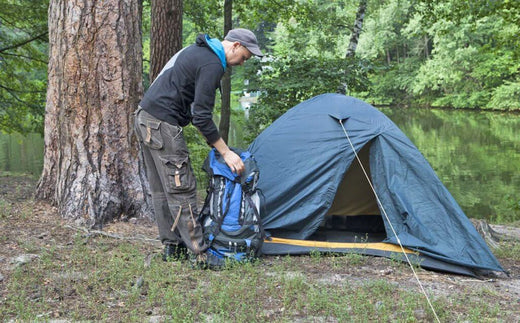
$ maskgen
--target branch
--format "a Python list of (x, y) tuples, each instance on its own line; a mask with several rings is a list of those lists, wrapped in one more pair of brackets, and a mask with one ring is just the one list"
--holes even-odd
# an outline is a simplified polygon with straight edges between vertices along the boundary
[(31, 60), (42, 63), (43, 64), (48, 64), (48, 61), (46, 61), (33, 57), (25, 55), (21, 55), (10, 53), (3, 53), (4, 56), (11, 56)]
[[(16, 89), (5, 86), (0, 83), (0, 88), (5, 90), (14, 96), (15, 94), (13, 93), (46, 93), (46, 90), (30, 90), (32, 91), (22, 90)], [(19, 100), (22, 102), (23, 102), (21, 99)]]
[(159, 243), (161, 242), (157, 239), (153, 239), (145, 237), (141, 235), (137, 235), (136, 237), (128, 237), (110, 233), (98, 230), (89, 230), (83, 227), (77, 227), (69, 225), (65, 225), (65, 227), (86, 233), (86, 237), (99, 236), (97, 235), (104, 236), (116, 239), (127, 240), (135, 240), (148, 242), (153, 243)]
[(13, 45), (2, 48), (0, 48), (0, 53), (5, 51), (23, 46), (44, 36), (48, 34), (48, 30), (43, 33), (38, 35), (23, 41), (17, 44), (13, 44)]
[(20, 92), (16, 90), (6, 87), (1, 84), (0, 85), (0, 89), (4, 89), (5, 90), (16, 100), (22, 103), (24, 103), (24, 101), (17, 96), (14, 92)]
[(275, 0), (271, 0), (270, 2), (275, 4), (278, 8), (283, 9), (287, 9), (288, 6), (284, 6), (277, 1)]
[(15, 27), (15, 23), (9, 19), (7, 19), (5, 15), (0, 15), (0, 22), (3, 24), (1, 25)]

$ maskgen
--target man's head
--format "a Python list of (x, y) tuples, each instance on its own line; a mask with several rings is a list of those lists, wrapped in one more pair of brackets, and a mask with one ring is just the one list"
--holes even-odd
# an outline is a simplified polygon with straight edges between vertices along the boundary
[(253, 32), (249, 30), (240, 28), (230, 30), (224, 39), (222, 43), (225, 49), (226, 55), (226, 60), (229, 66), (241, 65), (248, 59), (253, 55), (261, 57), (263, 55), (258, 45), (257, 39)]

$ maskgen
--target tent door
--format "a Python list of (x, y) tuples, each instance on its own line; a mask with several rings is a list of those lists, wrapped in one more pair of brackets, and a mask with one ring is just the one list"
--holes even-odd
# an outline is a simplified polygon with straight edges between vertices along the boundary
[[(351, 164), (338, 188), (331, 207), (326, 215), (322, 225), (310, 239), (333, 241), (364, 242), (372, 242), (385, 240), (386, 236), (384, 225), (378, 205), (375, 196), (357, 159), (355, 157)], [(370, 177), (369, 157), (371, 142), (368, 142), (361, 150), (358, 155), (368, 176)]]
[[(381, 215), (376, 198), (358, 161), (355, 157), (350, 166), (336, 192), (335, 198), (327, 215), (350, 216), (361, 215)], [(370, 177), (369, 155), (371, 143), (369, 141), (361, 150), (358, 155), (368, 176)]]

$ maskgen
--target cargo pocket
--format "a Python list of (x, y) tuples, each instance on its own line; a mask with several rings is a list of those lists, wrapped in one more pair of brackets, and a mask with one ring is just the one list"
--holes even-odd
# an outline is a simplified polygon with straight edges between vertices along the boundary
[(163, 140), (161, 135), (160, 130), (161, 121), (157, 120), (141, 119), (143, 120), (139, 120), (139, 126), (143, 142), (146, 146), (152, 149), (161, 149), (163, 146)]
[(178, 193), (187, 192), (196, 189), (196, 183), (195, 178), (190, 166), (189, 159), (189, 155), (181, 156), (171, 155), (169, 156), (160, 157), (160, 158), (164, 166), (165, 175), (166, 191), (169, 193)]

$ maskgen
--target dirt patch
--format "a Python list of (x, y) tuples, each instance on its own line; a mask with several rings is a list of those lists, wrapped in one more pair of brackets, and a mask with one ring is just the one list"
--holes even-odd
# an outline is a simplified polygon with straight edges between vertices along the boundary
[[(83, 229), (75, 227), (72, 222), (60, 218), (53, 206), (32, 199), (36, 181), (29, 177), (0, 176), (0, 207), (4, 209), (1, 214), (0, 228), (2, 245), (0, 249), (0, 295), (7, 295), (7, 283), (15, 267), (39, 257), (38, 251), (47, 248), (66, 249), (71, 245), (75, 235), (78, 231), (86, 233)], [(304, 275), (308, 278), (323, 285), (361, 284), (371, 281), (384, 280), (400, 288), (421, 291), (419, 283), (410, 267), (405, 264), (384, 258), (370, 257), (359, 257), (358, 261), (347, 268), (335, 265), (334, 257), (318, 257), (312, 256), (291, 257), (297, 270), (292, 275)], [(478, 291), (484, 291), (495, 298), (501, 309), (513, 313), (513, 319), (520, 320), (520, 260), (502, 257), (498, 259), (510, 276), (502, 275), (480, 279), (471, 277), (439, 273), (416, 268), (418, 278), (424, 289), (435, 296), (448, 297), (455, 295), (467, 295), (468, 298), (481, 296)], [(156, 225), (146, 220), (131, 219), (125, 222), (115, 222), (107, 224), (102, 231), (91, 231), (90, 236), (103, 235), (113, 238), (115, 243), (134, 239), (144, 241), (145, 252), (158, 257), (162, 249), (157, 237)], [(493, 225), (493, 229), (514, 239), (520, 239), (520, 229)], [(258, 269), (268, 271), (280, 261), (280, 257), (264, 257)], [(59, 272), (54, 279), (83, 279), (80, 273), (64, 273), (68, 275), (78, 275), (78, 277), (61, 277)], [(67, 298), (75, 298), (72, 290)]]

